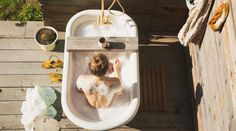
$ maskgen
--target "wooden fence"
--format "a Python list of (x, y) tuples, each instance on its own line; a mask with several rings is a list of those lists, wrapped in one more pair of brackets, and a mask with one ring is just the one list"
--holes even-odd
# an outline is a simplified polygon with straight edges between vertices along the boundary
[[(184, 0), (121, 0), (122, 5), (123, 4), (127, 14), (131, 16), (136, 22), (138, 26), (140, 36), (147, 37), (152, 34), (167, 35), (176, 35), (181, 27), (184, 23), (186, 19), (188, 11)], [(56, 28), (56, 29), (64, 31), (68, 21), (72, 16), (80, 11), (88, 9), (100, 9), (100, 0), (40, 0), (42, 7), (44, 15), (45, 25), (50, 25)], [(105, 6), (107, 9), (113, 0), (105, 0)], [(120, 10), (116, 5), (114, 9)]]
[[(236, 19), (236, 0), (231, 0), (230, 12), (226, 22), (221, 32), (213, 32), (208, 26), (203, 40), (202, 45), (190, 45), (189, 48), (190, 56), (192, 60), (192, 64), (189, 64), (189, 68), (192, 70), (192, 74), (194, 86), (195, 98), (195, 107), (198, 119), (198, 127), (199, 131), (235, 131), (236, 121), (235, 122), (236, 90), (235, 91), (236, 83), (236, 79), (235, 75), (236, 69)], [(213, 14), (213, 12), (224, 0), (216, 0), (210, 18)]]

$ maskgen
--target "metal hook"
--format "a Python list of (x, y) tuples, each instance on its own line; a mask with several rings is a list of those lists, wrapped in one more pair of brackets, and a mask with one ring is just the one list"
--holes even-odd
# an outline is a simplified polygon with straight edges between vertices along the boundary
[[(125, 13), (125, 9), (124, 8), (120, 2), (119, 0), (113, 0), (113, 1), (109, 8), (108, 7), (108, 12), (112, 15), (116, 16), (120, 16), (124, 14)], [(122, 13), (120, 14), (116, 14), (111, 11), (111, 9), (114, 5), (116, 1), (121, 8), (122, 9)]]

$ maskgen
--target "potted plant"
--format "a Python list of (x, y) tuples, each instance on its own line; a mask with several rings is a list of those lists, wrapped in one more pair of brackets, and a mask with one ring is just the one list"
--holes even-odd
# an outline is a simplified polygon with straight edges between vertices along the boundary
[(45, 51), (50, 51), (54, 49), (56, 44), (56, 42), (58, 38), (58, 32), (53, 27), (47, 26), (45, 26), (40, 28), (36, 31), (35, 36), (35, 40), (41, 48)]

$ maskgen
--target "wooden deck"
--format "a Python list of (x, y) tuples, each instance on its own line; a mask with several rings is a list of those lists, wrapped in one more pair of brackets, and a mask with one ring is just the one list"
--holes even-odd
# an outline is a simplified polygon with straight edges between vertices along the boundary
[[(184, 49), (182, 46), (178, 45), (175, 37), (162, 37), (157, 35), (155, 38), (150, 39), (153, 44), (140, 45), (140, 63), (141, 85), (141, 104), (139, 112), (136, 116), (128, 125), (120, 127), (113, 130), (137, 130), (160, 131), (193, 131), (193, 123), (191, 103), (191, 98), (189, 89), (185, 58)], [(60, 40), (58, 41), (56, 51), (52, 52), (45, 52), (40, 49), (33, 40), (33, 36), (36, 28), (43, 24), (40, 22), (29, 22), (25, 23), (7, 22), (0, 22), (0, 103), (0, 130), (24, 130), (23, 126), (20, 122), (21, 116), (20, 108), (22, 103), (25, 99), (26, 89), (34, 87), (34, 85), (46, 86), (50, 86), (60, 91), (61, 84), (52, 83), (49, 79), (48, 73), (56, 70), (46, 70), (41, 68), (42, 61), (47, 59), (50, 55), (55, 54), (63, 59), (64, 33), (60, 31), (59, 36)], [(62, 131), (69, 131), (84, 130), (75, 125), (63, 115), (60, 123)]]

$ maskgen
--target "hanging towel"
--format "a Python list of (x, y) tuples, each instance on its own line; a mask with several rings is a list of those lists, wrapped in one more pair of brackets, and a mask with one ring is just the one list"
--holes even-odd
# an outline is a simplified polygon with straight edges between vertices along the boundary
[(214, 0), (198, 0), (196, 6), (189, 10), (189, 16), (186, 22), (179, 32), (178, 35), (179, 40), (182, 45), (186, 46), (190, 43), (199, 44), (202, 40), (207, 25), (207, 21), (209, 16), (209, 13), (214, 2)]

